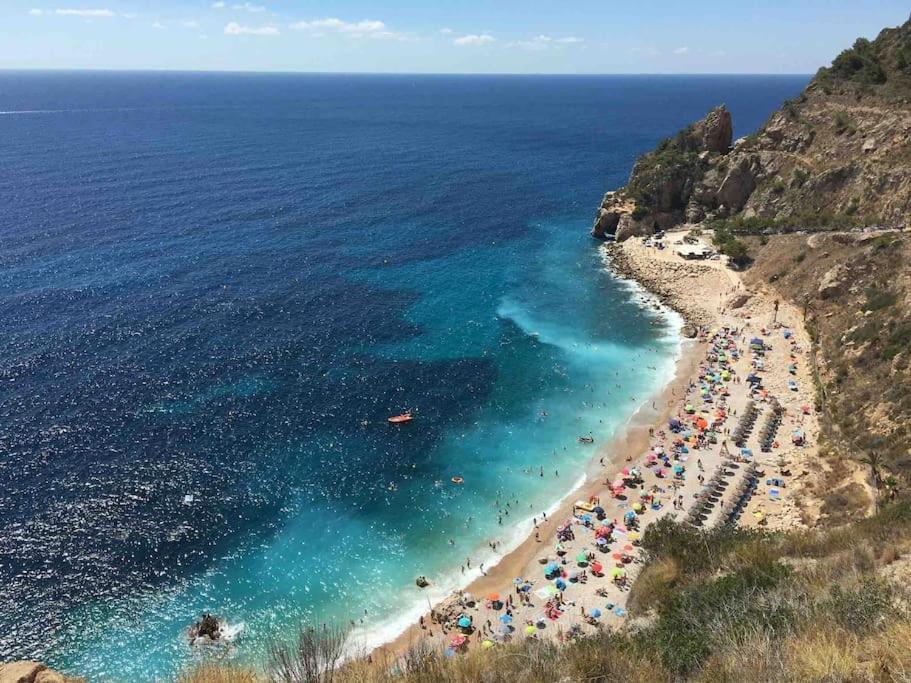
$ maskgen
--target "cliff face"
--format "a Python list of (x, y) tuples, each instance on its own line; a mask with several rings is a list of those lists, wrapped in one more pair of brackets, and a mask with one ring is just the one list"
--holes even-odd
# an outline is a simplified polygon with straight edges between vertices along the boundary
[(626, 187), (605, 196), (591, 233), (598, 238), (612, 233), (619, 239), (684, 223), (715, 219), (753, 219), (758, 224), (807, 227), (843, 224), (905, 225), (911, 221), (911, 19), (899, 28), (883, 30), (874, 42), (861, 39), (835, 59), (830, 67), (821, 69), (799, 97), (784, 104), (757, 133), (730, 145), (731, 116), (722, 106), (639, 159)]

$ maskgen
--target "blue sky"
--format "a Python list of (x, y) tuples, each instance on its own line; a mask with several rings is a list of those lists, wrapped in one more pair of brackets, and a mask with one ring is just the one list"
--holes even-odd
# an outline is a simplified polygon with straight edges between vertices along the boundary
[(908, 0), (638, 0), (629, 3), (618, 0), (462, 0), (432, 3), (410, 0), (328, 2), (319, 0), (0, 0), (0, 68), (65, 68), (490, 73), (811, 73), (860, 35), (872, 37), (883, 27), (897, 25), (908, 19)]

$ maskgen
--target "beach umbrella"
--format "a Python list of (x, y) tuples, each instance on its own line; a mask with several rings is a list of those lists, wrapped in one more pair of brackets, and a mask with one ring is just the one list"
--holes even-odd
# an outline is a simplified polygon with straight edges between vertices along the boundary
[(615, 560), (620, 561), (624, 558), (623, 557), (622, 553), (614, 553), (613, 552), (612, 557)]
[(617, 607), (615, 610), (615, 614), (619, 617), (621, 617), (625, 616), (625, 610), (621, 607)]
[(625, 484), (623, 480), (621, 479), (617, 479), (611, 484), (612, 488), (617, 489), (621, 489), (621, 490), (625, 488)]
[(635, 518), (636, 517), (636, 513), (632, 511), (627, 511), (624, 515), (624, 519), (626, 520), (630, 520)]
[(493, 647), (494, 643), (490, 640), (483, 640), (481, 644), (484, 649), (488, 649)]
[(628, 467), (624, 467), (621, 471), (621, 473), (625, 476), (629, 476), (630, 472), (629, 468)]
[(596, 573), (601, 573), (603, 570), (603, 566), (598, 562), (593, 562), (591, 565), (591, 569)]
[[(634, 502), (631, 506), (633, 510), (637, 512), (642, 510), (643, 508), (642, 504), (638, 502)], [(643, 493), (643, 495), (648, 495), (644, 493)]]
[(555, 563), (549, 563), (545, 568), (545, 575), (549, 575), (555, 573), (559, 571), (559, 566)]
[(626, 544), (628, 545), (623, 546), (623, 550), (629, 552), (633, 551), (634, 549), (632, 545)]
[(528, 635), (532, 635), (536, 634), (537, 630), (537, 629), (534, 625), (529, 625), (525, 627), (525, 634)]
[(447, 647), (444, 651), (445, 656), (450, 657), (454, 656), (455, 652), (453, 648), (451, 647)]
[(594, 608), (596, 609), (591, 610), (590, 615), (591, 616), (596, 619), (600, 617), (602, 613), (600, 609)]
[(466, 642), (466, 637), (463, 635), (457, 635), (459, 634), (453, 636), (451, 642), (453, 646), (458, 647)]
[(487, 594), (486, 598), (488, 601), (495, 602), (500, 600), (500, 596), (499, 593), (494, 593)]
[(625, 570), (621, 568), (616, 567), (611, 569), (611, 577), (614, 578), (622, 577), (626, 574)]
[(583, 552), (581, 552), (577, 555), (576, 559), (577, 563), (582, 564), (587, 563), (588, 561), (587, 555)]
[(459, 619), (457, 623), (460, 628), (468, 628), (471, 626), (471, 622), (470, 617), (464, 616)]
[(504, 614), (500, 617), (500, 621), (505, 624), (510, 624), (513, 620), (512, 616), (509, 614)]
[(635, 541), (640, 539), (640, 534), (637, 532), (630, 532), (628, 535), (628, 539), (631, 541)]
[(560, 590), (564, 590), (567, 586), (566, 582), (561, 578), (557, 578), (555, 582), (556, 587)]

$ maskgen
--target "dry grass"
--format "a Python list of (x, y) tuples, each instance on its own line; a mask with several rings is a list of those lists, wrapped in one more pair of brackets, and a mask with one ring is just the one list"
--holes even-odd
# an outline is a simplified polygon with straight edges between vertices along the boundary
[(181, 674), (178, 678), (178, 683), (258, 683), (263, 680), (253, 671), (249, 669), (227, 665), (221, 665), (212, 663), (201, 666)]

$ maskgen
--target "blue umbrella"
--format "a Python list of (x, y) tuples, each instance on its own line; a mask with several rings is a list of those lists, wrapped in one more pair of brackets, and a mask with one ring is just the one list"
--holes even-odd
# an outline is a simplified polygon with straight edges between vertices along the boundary
[(559, 567), (554, 561), (545, 567), (545, 574), (551, 574), (555, 572), (559, 571)]
[(591, 610), (590, 615), (594, 618), (598, 618), (602, 615), (601, 610), (596, 608), (596, 609)]
[(466, 616), (462, 616), (458, 621), (458, 626), (462, 628), (467, 628), (471, 626), (471, 620)]
[(617, 607), (615, 610), (615, 614), (620, 617), (624, 616), (625, 615), (625, 611), (622, 607)]
[(505, 624), (510, 624), (513, 620), (512, 616), (508, 614), (504, 614), (500, 617), (500, 621)]
[(449, 647), (444, 650), (444, 653), (446, 657), (450, 657), (454, 656), (455, 653), (453, 648)]
[(566, 588), (566, 584), (564, 580), (562, 578), (558, 578), (555, 582), (556, 587), (560, 590), (562, 591)]

